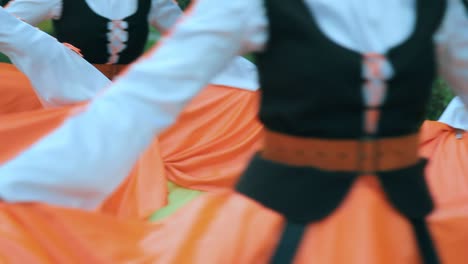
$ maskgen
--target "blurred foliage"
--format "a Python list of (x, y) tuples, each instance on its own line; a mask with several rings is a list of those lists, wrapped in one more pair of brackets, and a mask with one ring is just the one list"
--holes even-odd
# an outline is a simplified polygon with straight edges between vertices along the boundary
[(432, 92), (431, 100), (430, 100), (426, 114), (426, 118), (432, 120), (437, 120), (447, 105), (454, 96), (453, 92), (451, 90), (447, 84), (441, 78), (435, 81)]
[(8, 58), (8, 56), (7, 58), (4, 54), (0, 53), (0, 63), (3, 62), (10, 62)]
[(40, 23), (38, 27), (44, 31), (48, 33), (53, 35), (54, 30), (53, 27), (52, 22), (50, 20), (46, 20), (48, 21), (45, 21), (41, 23)]
[(177, 0), (177, 1), (181, 7), (183, 9), (184, 9), (190, 4), (190, 0)]

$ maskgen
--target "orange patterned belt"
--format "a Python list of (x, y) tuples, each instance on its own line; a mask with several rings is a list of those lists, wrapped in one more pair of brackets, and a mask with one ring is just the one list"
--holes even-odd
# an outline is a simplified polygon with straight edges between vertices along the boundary
[(369, 173), (380, 171), (396, 170), (414, 165), (419, 161), (418, 149), (419, 141), (418, 133), (404, 136), (378, 139), (350, 140), (335, 140), (311, 138), (297, 137), (266, 130), (265, 135), (264, 148), (261, 155), (266, 159), (282, 163), (293, 166), (309, 166), (324, 170), (335, 171), (341, 171)]
[(127, 65), (123, 64), (93, 64), (96, 68), (108, 78), (111, 80), (121, 72)]

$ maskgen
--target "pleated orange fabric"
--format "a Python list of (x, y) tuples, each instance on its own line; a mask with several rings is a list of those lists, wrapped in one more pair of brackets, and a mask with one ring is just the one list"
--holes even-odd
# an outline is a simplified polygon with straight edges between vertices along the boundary
[(132, 173), (116, 192), (103, 204), (102, 209), (107, 212), (125, 217), (137, 216), (143, 220), (167, 203), (167, 180), (186, 188), (203, 191), (213, 191), (225, 188), (231, 188), (235, 184), (251, 158), (261, 147), (262, 139), (262, 126), (257, 119), (259, 93), (240, 89), (215, 85), (209, 85), (185, 108), (177, 122), (155, 140), (152, 146), (143, 156)]
[(36, 204), (1, 204), (0, 205), (0, 219), (1, 223), (0, 234), (0, 263), (33, 263), (37, 264), (54, 263), (139, 263), (154, 263), (154, 253), (145, 249), (144, 244), (145, 238), (151, 231), (150, 226), (141, 221), (119, 220), (115, 217), (97, 213), (89, 213), (76, 210), (71, 210)]
[(130, 174), (114, 193), (105, 200), (99, 209), (99, 211), (103, 212), (123, 218), (134, 218), (142, 220), (146, 220), (157, 210), (167, 205), (168, 199), (168, 193), (167, 180), (165, 176), (165, 168), (161, 156), (159, 144), (156, 138), (152, 144), (143, 154), (138, 160)]
[(6, 162), (22, 152), (34, 143), (61, 125), (66, 118), (69, 117), (74, 107), (66, 107), (68, 108), (52, 109), (42, 109), (34, 111), (21, 112), (3, 115), (0, 115), (0, 144), (1, 148), (0, 157), (0, 164)]
[[(147, 218), (156, 210), (165, 205), (167, 201), (167, 186), (160, 154), (158, 143), (156, 139), (147, 151), (142, 155), (127, 179), (114, 194), (109, 197), (101, 206), (100, 211), (112, 214), (117, 216), (131, 218)], [(2, 150), (0, 153), (0, 164), (7, 162), (58, 127), (69, 117), (79, 110), (82, 106), (72, 106), (62, 108), (46, 109), (3, 115), (0, 116), (0, 145)]]
[[(161, 222), (161, 227), (156, 228), (148, 241), (152, 241), (158, 256), (156, 263), (268, 263), (278, 243), (285, 219), (276, 213), (241, 195), (231, 191), (203, 195), (178, 212)], [(377, 180), (371, 176), (362, 176), (354, 185), (346, 199), (334, 213), (322, 221), (309, 225), (294, 262), (295, 264), (314, 263), (338, 264), (343, 263), (399, 263), (422, 264), (411, 226), (388, 202)], [(468, 243), (468, 170), (465, 159), (468, 153), (468, 139), (467, 134), (462, 133), (463, 137), (454, 129), (440, 122), (426, 121), (422, 127), (421, 154), (431, 160), (425, 174), (436, 205), (435, 211), (426, 219), (443, 263), (464, 264), (468, 258), (466, 247)], [(162, 237), (166, 238), (164, 243), (157, 243)]]
[(15, 67), (13, 65), (5, 63), (0, 63), (0, 115), (34, 110), (42, 108), (42, 106), (36, 95), (33, 91), (30, 83), (27, 77)]
[[(204, 263), (268, 263), (277, 245), (285, 221), (281, 216), (238, 194), (227, 192), (206, 194), (198, 198), (183, 209), (161, 222), (161, 226), (154, 230), (147, 241), (154, 243), (153, 249), (158, 257), (156, 263), (189, 263), (193, 264)], [(345, 263), (357, 264), (368, 263), (391, 264), (395, 263), (422, 264), (411, 227), (407, 221), (389, 205), (377, 181), (370, 176), (364, 176), (357, 181), (346, 199), (334, 213), (322, 221), (309, 225), (294, 261), (295, 264), (316, 263), (338, 264)], [(428, 218), (429, 228), (435, 239), (435, 243), (443, 263), (464, 264), (468, 256), (466, 248), (468, 244), (468, 199), (465, 203), (457, 206), (442, 205)], [(157, 243), (163, 239), (164, 243)]]
[[(268, 263), (277, 245), (285, 221), (280, 215), (239, 194), (226, 190), (202, 195), (184, 208), (160, 223), (151, 224), (138, 221), (124, 220), (97, 213), (89, 213), (34, 204), (0, 204), (0, 257), (5, 262), (18, 261), (26, 263), (174, 263)], [(405, 263), (412, 264), (421, 263), (410, 226), (386, 201), (378, 183), (371, 176), (364, 176), (356, 182), (344, 203), (330, 216), (323, 221), (310, 225), (300, 247), (294, 263), (357, 263)], [(468, 241), (468, 209), (465, 202), (465, 207), (441, 206), (428, 218), (430, 229), (435, 238), (443, 263), (465, 263), (468, 256), (466, 249)]]
[[(101, 211), (122, 217), (146, 219), (158, 209), (167, 204), (167, 179), (180, 186), (197, 190), (208, 191), (230, 187), (234, 184), (251, 157), (260, 147), (262, 135), (262, 127), (257, 119), (258, 93), (240, 89), (215, 85), (209, 85), (188, 105), (176, 123), (153, 142), (152, 146), (144, 153), (127, 179), (100, 207)], [(2, 149), (0, 156), (0, 164), (13, 158), (35, 142), (55, 129), (81, 105), (52, 109), (36, 109), (31, 105), (32, 110), (24, 111), (26, 107), (0, 116), (0, 142)], [(6, 71), (1, 70), (7, 80), (19, 72), (11, 66), (5, 64)], [(31, 87), (16, 83), (27, 97), (36, 97)], [(0, 90), (4, 87), (0, 82)], [(8, 90), (12, 93), (17, 90)]]
[(254, 92), (227, 87), (210, 85), (201, 92), (184, 110), (178, 121), (159, 137), (162, 155), (168, 179), (180, 186), (187, 188), (205, 191), (209, 191), (221, 188), (233, 186), (255, 152), (259, 150), (262, 144), (263, 128), (257, 117), (259, 98), (259, 92)]
[(464, 204), (468, 206), (468, 165), (467, 161), (468, 155), (468, 133), (463, 131), (459, 131), (443, 123), (432, 121), (426, 121), (421, 128), (422, 133), (420, 151), (423, 156), (428, 157), (430, 161), (426, 170), (429, 178), (429, 186), (434, 196), (436, 204), (458, 206)]

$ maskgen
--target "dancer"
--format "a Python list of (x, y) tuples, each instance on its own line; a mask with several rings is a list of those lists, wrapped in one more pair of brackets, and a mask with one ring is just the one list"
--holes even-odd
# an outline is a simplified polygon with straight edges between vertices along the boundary
[[(162, 263), (291, 263), (440, 263), (463, 263), (468, 229), (466, 203), (438, 203), (435, 211), (424, 178), (425, 161), (418, 158), (418, 131), (435, 73), (435, 62), (439, 62), (445, 76), (463, 100), (466, 89), (466, 62), (462, 64), (467, 34), (467, 16), (461, 1), (415, 1), (374, 3), (331, 1), (238, 1), (220, 4), (213, 10), (213, 1), (198, 1), (189, 18), (179, 25), (170, 38), (165, 39), (161, 47), (129, 73), (150, 71), (163, 91), (175, 91), (169, 95), (163, 94), (171, 106), (180, 106), (195, 94), (202, 85), (233, 56), (240, 52), (259, 51), (258, 58), (262, 91), (260, 117), (267, 130), (264, 149), (252, 162), (234, 192), (204, 195), (165, 222), (153, 237), (170, 238), (157, 245)], [(187, 83), (184, 90), (173, 88), (175, 70), (205, 58), (208, 51), (213, 54), (197, 72), (199, 84)], [(189, 46), (200, 46), (200, 52), (187, 54), (178, 61), (171, 60), (172, 71), (162, 67), (164, 63), (150, 63), (151, 59), (162, 62)], [(161, 117), (177, 111), (161, 103), (167, 109)], [(436, 59), (433, 55), (437, 44), (439, 54)], [(395, 30), (394, 21), (399, 21), (400, 27)], [(433, 197), (440, 202), (444, 197)], [(433, 189), (434, 196), (441, 193)], [(366, 5), (368, 13), (361, 9)]]
[[(434, 38), (440, 52), (437, 58), (447, 78), (463, 99), (466, 86), (465, 65), (460, 52), (467, 47), (459, 44), (466, 43), (467, 17), (460, 0), (439, 1), (385, 2), (377, 5), (367, 2), (370, 13), (361, 12), (363, 3), (324, 1), (239, 1), (218, 3), (216, 10), (211, 0), (200, 0), (191, 14), (157, 50), (138, 62), (103, 95), (37, 144), (10, 162), (0, 171), (0, 175), (20, 175), (0, 182), (0, 193), (17, 182), (34, 182), (31, 158), (44, 153), (59, 157), (56, 149), (48, 147), (58, 139), (71, 134), (79, 143), (80, 159), (67, 159), (67, 171), (87, 163), (80, 171), (121, 175), (151, 141), (152, 137), (173, 122), (184, 106), (212, 77), (240, 52), (257, 51), (262, 88), (261, 119), (267, 128), (263, 151), (253, 160), (237, 187), (237, 191), (204, 195), (152, 231), (149, 241), (158, 241), (151, 250), (161, 263), (291, 263), (363, 263), (439, 263), (463, 263), (468, 229), (466, 207), (440, 204), (424, 224), (433, 206), (423, 176), (425, 161), (418, 158), (418, 127), (424, 116), (424, 108), (435, 73)], [(181, 83), (177, 77), (186, 65), (194, 66), (204, 58), (205, 64), (191, 72), (192, 80)], [(133, 127), (138, 127), (134, 138), (121, 144), (111, 144), (111, 139), (126, 138)], [(103, 131), (111, 125), (112, 116), (118, 116), (120, 122), (104, 135)], [(95, 125), (84, 135), (77, 133), (86, 123)], [(65, 169), (48, 176), (54, 178), (68, 174)], [(173, 54), (185, 50), (187, 56), (176, 59)], [(380, 17), (369, 27), (367, 23), (376, 13)], [(356, 26), (359, 30), (341, 30), (345, 26)], [(403, 25), (395, 32), (394, 21), (398, 21)], [(197, 47), (197, 52), (190, 52), (184, 47)], [(310, 89), (310, 83), (325, 89)], [(363, 33), (361, 38), (353, 38), (357, 32)], [(320, 17), (329, 11), (333, 16)], [(109, 160), (119, 165), (110, 167)], [(115, 184), (118, 178), (107, 179)], [(338, 71), (342, 79), (333, 75)], [(10, 193), (7, 200), (15, 199)]]
[[(149, 0), (115, 1), (106, 2), (91, 0), (84, 1), (40, 0), (15, 0), (8, 3), (7, 10), (16, 16), (31, 24), (36, 25), (45, 20), (54, 19), (55, 35), (62, 42), (76, 50), (110, 79), (114, 78), (126, 65), (139, 57), (142, 53), (148, 38), (149, 26), (150, 24), (164, 34), (176, 22), (182, 11), (173, 0)], [(3, 96), (0, 102), (0, 114), (15, 112), (21, 112), (40, 109), (37, 98), (30, 86), (23, 84), (24, 75), (16, 71), (11, 71), (10, 66), (6, 64), (0, 64), (0, 71), (9, 72), (9, 84), (0, 84), (0, 92)], [(42, 74), (41, 69), (37, 68), (35, 74)]]
[(93, 64), (110, 79), (114, 78), (127, 64), (135, 60), (143, 53), (149, 32), (149, 24), (163, 34), (168, 31), (181, 15), (182, 11), (174, 0), (153, 0), (109, 1), (83, 0), (79, 1), (67, 0), (13, 0), (7, 6), (7, 10), (28, 23), (36, 25), (43, 21), (52, 19), (54, 27), (55, 35), (60, 42), (68, 43), (78, 48), (86, 60)]
[[(158, 0), (104, 1), (89, 0), (85, 1), (55, 0), (15, 0), (8, 3), (7, 10), (16, 16), (33, 25), (45, 20), (53, 19), (55, 34), (59, 41), (71, 46), (110, 79), (114, 78), (126, 65), (139, 57), (142, 53), (147, 42), (150, 24), (164, 34), (175, 23), (182, 13), (177, 3), (171, 0)], [(0, 83), (1, 98), (0, 103), (0, 114), (15, 112), (21, 112), (40, 109), (37, 97), (29, 85), (23, 85), (24, 74), (10, 69), (10, 65), (0, 63), (0, 71), (9, 72), (9, 83)], [(43, 70), (37, 67), (35, 75), (41, 75)]]
[[(172, 202), (177, 204), (188, 195), (198, 195), (200, 192), (232, 187), (250, 158), (260, 145), (261, 127), (256, 118), (257, 100), (258, 96), (256, 90), (258, 88), (255, 65), (238, 56), (226, 69), (213, 79), (211, 84), (184, 111), (177, 123), (159, 137), (141, 158), (128, 178), (101, 206), (101, 210), (122, 216), (146, 219), (158, 209), (167, 204), (168, 191)], [(37, 30), (26, 30), (21, 26), (10, 26), (0, 45), (0, 50), (8, 54), (11, 59), (30, 79), (44, 106), (56, 108), (5, 116), (0, 124), (2, 147), (2, 163), (12, 159), (63, 122), (75, 104), (82, 104), (111, 83), (103, 75), (74, 52), (58, 43), (55, 39)], [(48, 203), (72, 206), (66, 199), (44, 199)], [(170, 204), (170, 211), (174, 210), (174, 205)], [(42, 69), (38, 75), (37, 67)], [(166, 187), (168, 180), (170, 189)], [(167, 215), (167, 207), (163, 214)]]

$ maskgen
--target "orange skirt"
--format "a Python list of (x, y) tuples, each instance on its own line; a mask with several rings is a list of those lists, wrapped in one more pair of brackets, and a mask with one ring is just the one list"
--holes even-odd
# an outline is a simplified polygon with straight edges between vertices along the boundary
[[(263, 128), (257, 120), (258, 100), (258, 93), (224, 86), (209, 85), (187, 106), (176, 123), (160, 136), (142, 156), (125, 182), (101, 205), (101, 211), (124, 217), (135, 217), (141, 219), (146, 219), (157, 210), (167, 204), (167, 180), (171, 181), (182, 187), (205, 191), (232, 187), (254, 153), (259, 149)], [(59, 126), (68, 117), (73, 113), (75, 106), (50, 109), (43, 109), (29, 83), (15, 82), (16, 78), (27, 81), (25, 76), (9, 64), (3, 64), (0, 69), (0, 73), (9, 81), (0, 83), (0, 91), (4, 90), (13, 95), (18, 91), (22, 92), (16, 97), (29, 99), (20, 104), (10, 103), (0, 100), (0, 112), (7, 113), (0, 116), (0, 145), (2, 149), (0, 156), (0, 164), (8, 161)]]
[(0, 203), (0, 219), (1, 223), (0, 234), (0, 263), (33, 263), (37, 264), (56, 263), (97, 263), (101, 264), (110, 263), (154, 263), (154, 253), (145, 247), (145, 242), (153, 227), (141, 221), (120, 220), (115, 217), (103, 214), (78, 211), (36, 204), (10, 204)]
[(434, 121), (426, 121), (421, 128), (422, 133), (420, 151), (421, 155), (427, 157), (429, 161), (426, 172), (429, 179), (428, 184), (434, 196), (434, 203), (442, 205), (452, 204), (455, 206), (464, 204), (468, 206), (468, 165), (467, 161), (468, 155), (468, 133), (465, 132), (459, 133), (454, 129), (446, 124)]
[[(160, 226), (154, 228), (146, 242), (153, 244), (152, 249), (157, 256), (154, 263), (269, 263), (277, 246), (286, 221), (283, 217), (248, 198), (232, 191), (221, 191), (204, 195), (194, 200), (180, 211), (159, 222)], [(338, 264), (345, 263), (379, 263), (388, 264), (399, 263), (418, 264), (422, 263), (411, 225), (388, 202), (376, 178), (369, 176), (362, 176), (355, 183), (344, 201), (335, 212), (323, 220), (309, 225), (294, 260), (295, 264), (316, 263)], [(427, 121), (422, 128), (421, 154), (431, 159), (425, 173), (436, 205), (434, 212), (426, 219), (442, 263), (459, 264), (465, 263), (468, 258), (466, 247), (468, 243), (468, 170), (466, 164), (468, 137), (457, 139), (455, 130), (439, 122)], [(157, 243), (163, 239), (165, 243)]]
[[(198, 198), (179, 212), (160, 222), (161, 226), (153, 231), (151, 237), (158, 256), (156, 263), (268, 263), (277, 247), (285, 222), (282, 216), (239, 194), (231, 191), (208, 194)], [(295, 264), (316, 263), (338, 264), (345, 263), (355, 264), (368, 263), (391, 264), (395, 263), (422, 264), (412, 228), (406, 219), (390, 206), (376, 179), (371, 176), (364, 176), (357, 180), (344, 201), (335, 212), (323, 220), (309, 225), (294, 260)], [(441, 263), (464, 264), (468, 258), (468, 166), (465, 161), (468, 156), (468, 134), (464, 134), (463, 139), (458, 139), (456, 130), (442, 123), (427, 120), (423, 125), (420, 151), (422, 155), (430, 159), (426, 172), (426, 179), (431, 190), (436, 207), (434, 211), (427, 219), (429, 228), (441, 259)], [(157, 243), (158, 239), (164, 239), (164, 243)]]
[[(138, 221), (124, 220), (98, 213), (89, 213), (34, 204), (0, 204), (0, 259), (7, 263), (14, 262), (23, 263), (130, 263), (226, 263), (268, 263), (278, 243), (285, 221), (282, 216), (241, 195), (226, 190), (203, 195), (193, 201), (183, 209), (161, 222), (153, 224)], [(405, 263), (412, 264), (421, 263), (410, 225), (387, 202), (377, 182), (371, 177), (362, 177), (355, 184), (346, 199), (334, 213), (322, 221), (309, 225), (296, 257), (294, 263), (325, 263), (330, 264), (353, 263)], [(468, 199), (464, 203), (452, 204), (439, 204), (436, 211), (427, 219), (443, 263), (458, 264), (465, 263), (468, 256)], [(429, 182), (433, 182), (429, 174)]]
[(0, 63), (0, 115), (35, 110), (42, 108), (41, 104), (33, 90), (27, 77), (23, 73), (16, 69), (13, 65), (5, 63)]
[[(197, 199), (181, 211), (169, 217), (161, 223), (161, 227), (154, 231), (151, 236), (158, 259), (156, 263), (268, 263), (278, 243), (285, 221), (283, 217), (238, 194), (226, 192), (226, 193), (207, 194)], [(335, 212), (324, 220), (309, 225), (296, 257), (294, 263), (325, 263), (329, 264), (354, 263), (380, 263), (384, 264), (403, 263), (413, 264), (422, 263), (410, 224), (388, 204), (377, 182), (372, 177), (364, 177), (357, 181), (347, 198)], [(443, 263), (458, 264), (465, 263), (468, 256), (466, 248), (468, 244), (468, 199), (456, 206), (445, 205), (439, 207), (428, 219), (430, 230)], [(163, 243), (157, 242), (164, 239)]]
[[(165, 181), (169, 179), (183, 186), (213, 191), (198, 198), (165, 220), (154, 224), (124, 220), (98, 213), (88, 213), (34, 204), (0, 204), (0, 221), (4, 223), (0, 229), (0, 259), (5, 262), (46, 263), (54, 262), (125, 263), (131, 262), (152, 263), (268, 263), (278, 243), (285, 221), (282, 216), (237, 193), (227, 190), (215, 191), (220, 187), (231, 187), (244, 168), (249, 158), (260, 146), (261, 128), (256, 119), (257, 93), (216, 86), (210, 86), (187, 108), (179, 122), (157, 140), (136, 166), (131, 176), (102, 207), (102, 211), (121, 216), (135, 216), (143, 218), (166, 202)], [(389, 205), (377, 181), (372, 176), (364, 176), (357, 180), (344, 201), (336, 211), (324, 220), (309, 225), (294, 263), (404, 263), (415, 264), (421, 262), (411, 228), (407, 221)], [(421, 153), (431, 159), (427, 171), (427, 179), (436, 203), (436, 209), (428, 218), (429, 226), (443, 263), (465, 263), (468, 258), (468, 201), (464, 159), (466, 152), (466, 139), (456, 139), (454, 130), (438, 122), (426, 122), (423, 128)], [(4, 163), (61, 124), (72, 108), (54, 109), (0, 116), (0, 145), (10, 146), (0, 157)], [(252, 132), (243, 134), (244, 130), (232, 130), (240, 124)], [(246, 155), (238, 160), (230, 160), (240, 154)], [(222, 101), (223, 97), (238, 101)], [(233, 139), (224, 141), (225, 137)]]
[(125, 216), (137, 216), (141, 219), (145, 219), (163, 206), (167, 204), (168, 192), (166, 183), (169, 181), (179, 186), (193, 190), (206, 191), (213, 191), (221, 189), (232, 188), (247, 165), (249, 160), (261, 148), (262, 127), (257, 119), (258, 101), (258, 93), (239, 89), (220, 86), (210, 85), (203, 90), (184, 110), (175, 124), (157, 138), (149, 150), (153, 155), (147, 154), (140, 159), (135, 170), (127, 180), (102, 206), (103, 211)]

